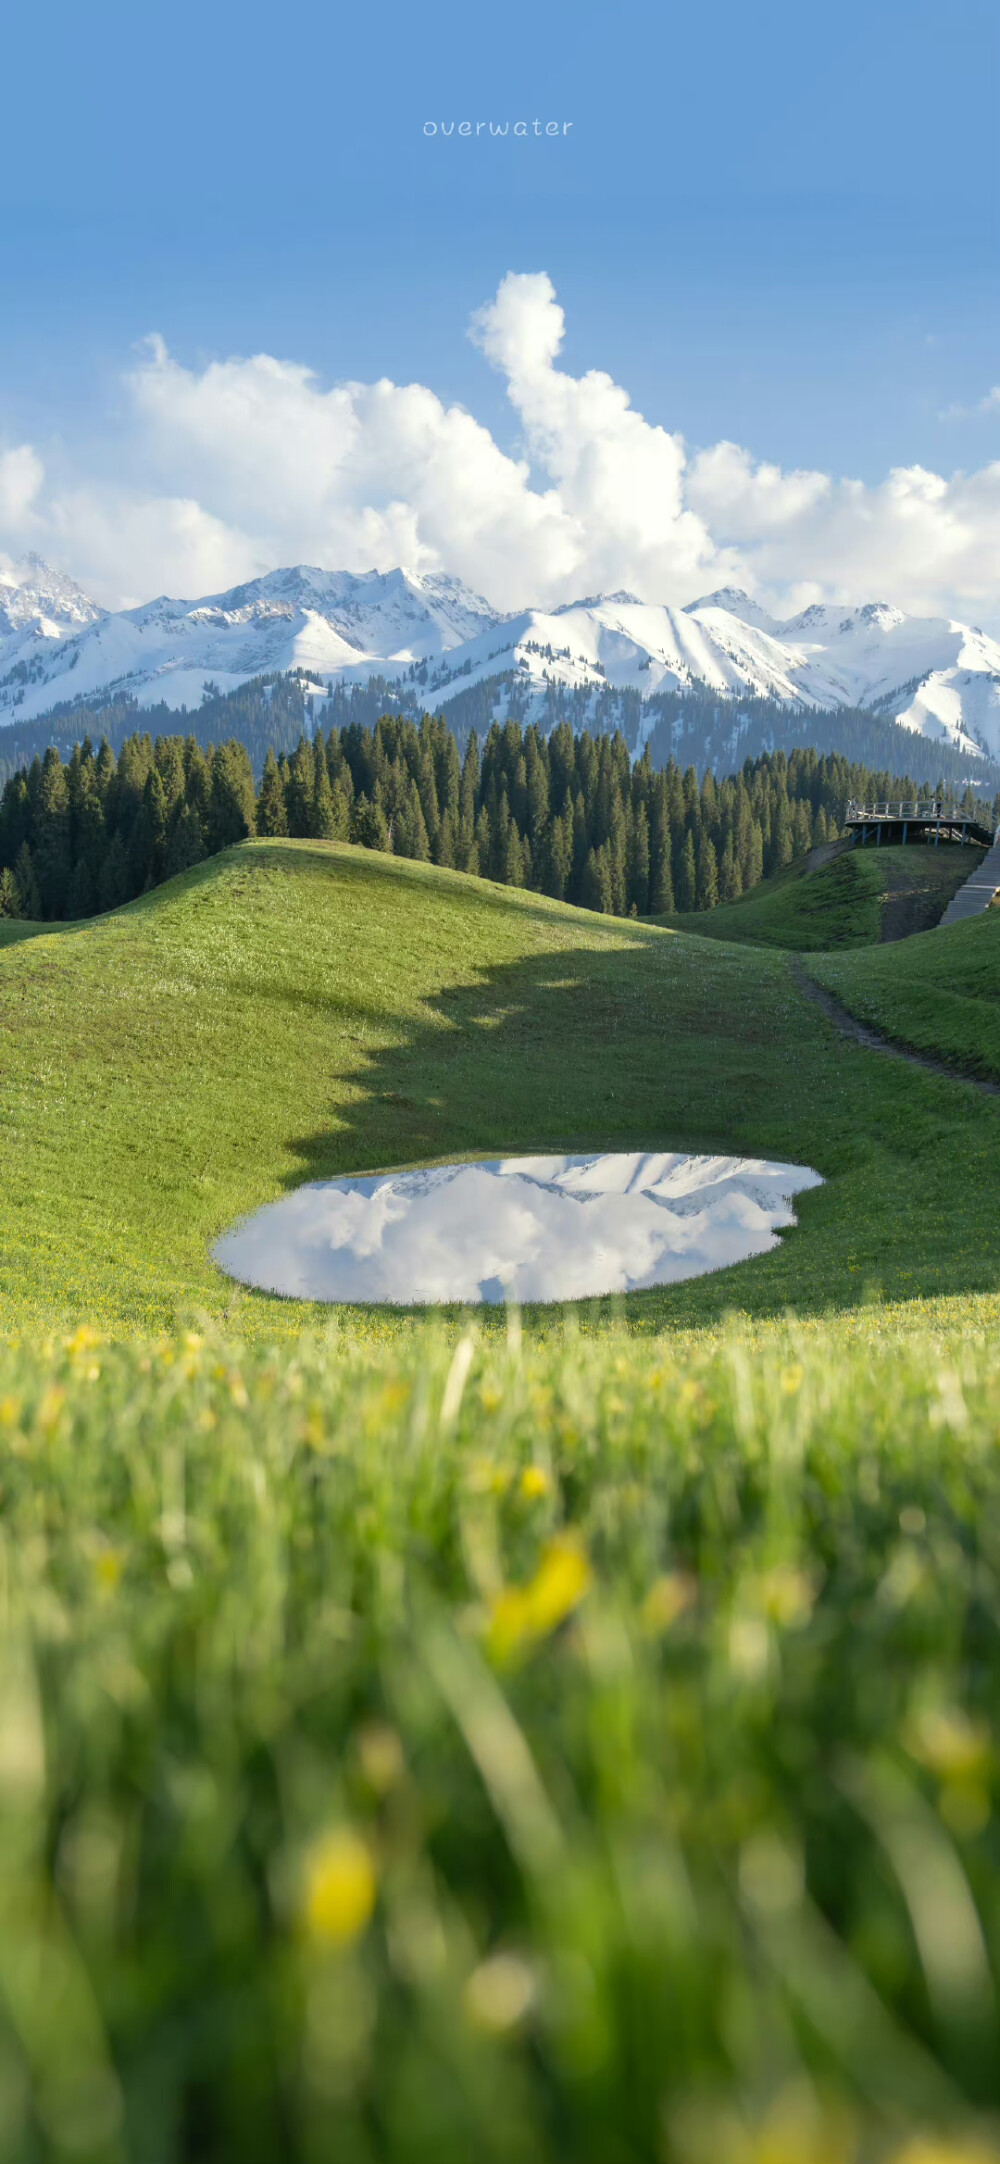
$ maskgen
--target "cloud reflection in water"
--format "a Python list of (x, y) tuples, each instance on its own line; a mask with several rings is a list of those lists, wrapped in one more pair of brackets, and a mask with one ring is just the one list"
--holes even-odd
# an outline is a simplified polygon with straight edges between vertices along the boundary
[(308, 1184), (258, 1212), (217, 1241), (213, 1257), (230, 1276), (259, 1289), (315, 1301), (406, 1304), (573, 1300), (664, 1284), (712, 1271), (775, 1247), (779, 1230), (795, 1223), (790, 1197), (822, 1182), (811, 1168), (740, 1158), (662, 1153), (526, 1157)]

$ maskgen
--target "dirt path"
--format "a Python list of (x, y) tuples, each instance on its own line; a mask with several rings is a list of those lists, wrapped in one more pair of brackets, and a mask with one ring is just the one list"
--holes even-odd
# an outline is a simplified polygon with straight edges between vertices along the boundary
[(893, 1042), (869, 1025), (861, 1022), (828, 990), (809, 977), (800, 961), (794, 959), (791, 965), (793, 976), (799, 990), (815, 1003), (843, 1036), (867, 1049), (876, 1050), (954, 1082), (964, 1083), (989, 1096), (1000, 1096), (1000, 1083), (969, 1074), (933, 1056)]
[(825, 843), (815, 845), (807, 854), (805, 867), (808, 873), (820, 868), (838, 856), (845, 853), (850, 846), (840, 838)]

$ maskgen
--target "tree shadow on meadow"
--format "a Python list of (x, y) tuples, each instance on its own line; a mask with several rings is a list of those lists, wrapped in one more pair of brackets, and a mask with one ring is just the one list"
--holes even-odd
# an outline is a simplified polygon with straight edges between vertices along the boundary
[[(593, 1318), (616, 1316), (638, 1331), (715, 1322), (734, 1310), (755, 1316), (827, 1313), (870, 1303), (1000, 1288), (991, 1201), (1000, 1180), (1000, 1106), (985, 1105), (966, 1089), (842, 1042), (789, 981), (762, 991), (760, 979), (721, 977), (716, 1001), (709, 972), (679, 977), (666, 947), (622, 928), (628, 943), (608, 949), (577, 948), (481, 967), (472, 981), (443, 988), (391, 1042), (369, 1048), (360, 1036), (347, 1098), (326, 1130), (289, 1139), (299, 1165), (288, 1183), (509, 1154), (678, 1149), (812, 1164), (826, 1184), (797, 1198), (798, 1223), (770, 1254), (680, 1284), (583, 1304)], [(538, 1307), (538, 1324), (562, 1311)]]

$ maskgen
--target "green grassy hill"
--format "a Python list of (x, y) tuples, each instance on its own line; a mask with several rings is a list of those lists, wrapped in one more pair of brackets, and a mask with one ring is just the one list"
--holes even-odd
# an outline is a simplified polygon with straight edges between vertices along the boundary
[(57, 935), (69, 928), (63, 924), (47, 925), (40, 922), (28, 922), (16, 919), (0, 918), (0, 950), (38, 936)]
[(837, 995), (851, 1011), (898, 1042), (941, 1057), (959, 1069), (1000, 1080), (1000, 911), (993, 910), (897, 948), (841, 957), (815, 957), (810, 964), (811, 973)]
[[(250, 843), (101, 921), (6, 942), (0, 955), (0, 2156), (5, 2164), (467, 2164), (1000, 2164), (1000, 1455), (997, 1451), (1000, 1101), (843, 1040), (799, 987), (789, 953), (614, 920), (343, 845)], [(826, 1175), (776, 1252), (715, 1276), (567, 1316), (338, 1314), (235, 1291), (208, 1261), (211, 1239), (240, 1214), (305, 1178), (448, 1156), (571, 1146), (683, 1146), (798, 1158)], [(993, 1052), (998, 920), (808, 962), (846, 1000), (949, 1035), (964, 1058)]]
[(957, 1088), (845, 1046), (795, 984), (786, 956), (594, 917), (536, 897), (338, 845), (248, 843), (108, 918), (9, 947), (0, 960), (0, 1327), (8, 1332), (89, 1321), (102, 1328), (158, 1329), (197, 1312), (268, 1332), (297, 1329), (301, 1307), (239, 1292), (209, 1262), (211, 1240), (240, 1216), (305, 1178), (531, 1148), (667, 1146), (760, 1154), (814, 1164), (829, 1184), (800, 1201), (801, 1227), (774, 1253), (716, 1277), (628, 1300), (636, 1327), (717, 1317), (734, 1304), (758, 1315), (855, 1303), (878, 1288), (888, 1299), (996, 1288), (1000, 1277), (987, 1200), (1000, 1163), (1000, 1111)]
[(896, 941), (937, 925), (950, 899), (982, 859), (980, 849), (950, 846), (937, 848), (920, 846), (848, 849), (834, 855), (816, 852), (824, 861), (802, 858), (733, 902), (693, 915), (675, 914), (658, 921), (717, 940), (754, 942), (800, 952), (872, 945), (884, 940)]

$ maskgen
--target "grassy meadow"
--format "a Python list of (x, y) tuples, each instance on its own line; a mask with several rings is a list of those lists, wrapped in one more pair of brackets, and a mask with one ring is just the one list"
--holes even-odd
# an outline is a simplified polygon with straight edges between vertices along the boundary
[(950, 899), (981, 861), (983, 851), (974, 847), (919, 845), (833, 849), (830, 845), (799, 859), (732, 902), (692, 916), (675, 915), (658, 921), (704, 936), (729, 942), (749, 941), (797, 952), (863, 947), (903, 938), (936, 926)]
[[(306, 1178), (515, 1151), (666, 1146), (759, 1155), (814, 1165), (828, 1184), (799, 1200), (800, 1227), (772, 1254), (720, 1275), (628, 1299), (628, 1326), (638, 1331), (719, 1320), (735, 1307), (751, 1315), (818, 1314), (868, 1301), (995, 1291), (1000, 1280), (991, 1215), (1000, 1167), (1000, 1112), (971, 1091), (846, 1046), (798, 985), (788, 955), (765, 947), (724, 945), (571, 909), (530, 894), (337, 844), (255, 843), (234, 850), (109, 917), (19, 942), (0, 962), (0, 1331), (153, 1331), (207, 1319), (253, 1333), (292, 1335), (323, 1312), (245, 1292), (226, 1281), (208, 1259), (211, 1241), (238, 1218)], [(984, 960), (971, 999), (977, 1030), (990, 1029), (992, 965), (1000, 924), (993, 918), (961, 935)], [(361, 1313), (352, 1324), (364, 1336), (406, 1326)], [(858, 955), (859, 984), (888, 957)], [(935, 953), (937, 933), (900, 953)]]
[[(1000, 2154), (1000, 1250), (996, 1237), (1000, 1109), (959, 1071), (999, 1072), (1000, 916), (889, 946), (722, 939), (608, 918), (344, 845), (243, 845), (108, 918), (6, 942), (0, 965), (0, 2164), (75, 2157), (106, 2163), (465, 2164), (996, 2164)], [(306, 1178), (466, 1156), (585, 1147), (690, 1147), (793, 1159), (823, 1172), (776, 1251), (729, 1271), (626, 1299), (500, 1315), (311, 1308), (234, 1288), (209, 1262), (211, 1240), (238, 1217)], [(845, 1042), (802, 988), (798, 968), (888, 1033), (951, 1060), (952, 1080)]]

